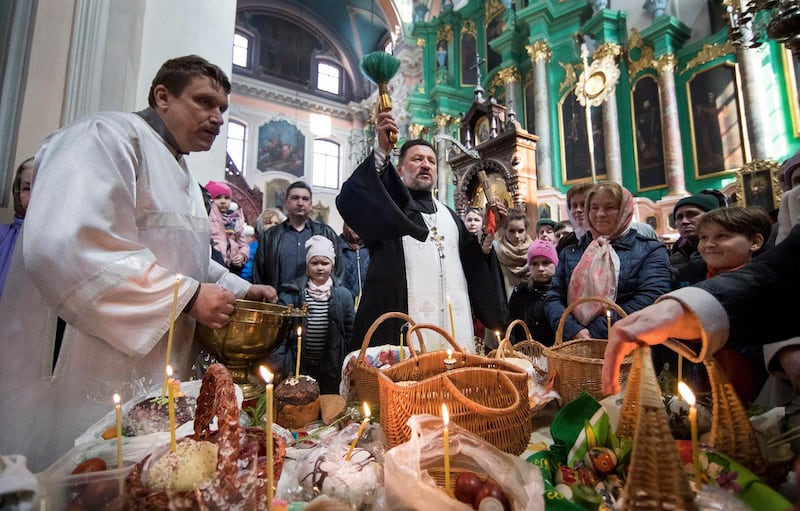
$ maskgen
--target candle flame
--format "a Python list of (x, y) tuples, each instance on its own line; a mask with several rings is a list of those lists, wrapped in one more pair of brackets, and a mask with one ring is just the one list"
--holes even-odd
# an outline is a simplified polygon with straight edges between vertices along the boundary
[(299, 326), (297, 329), (297, 335), (299, 338), (302, 334), (302, 326)]
[(453, 354), (453, 350), (452, 349), (448, 349), (446, 350), (447, 354), (447, 358), (450, 359), (451, 359)]
[(442, 403), (442, 417), (445, 429), (449, 426), (449, 415), (448, 410), (446, 404)]
[(167, 365), (166, 368), (166, 372), (167, 376), (171, 378), (173, 375), (173, 370), (171, 366), (172, 365)]
[(500, 333), (499, 331), (495, 331), (495, 335), (499, 341), (500, 338)]
[(113, 400), (115, 404), (120, 404), (121, 399), (119, 394), (117, 393), (116, 392), (113, 396)]
[(611, 316), (611, 311), (612, 310), (608, 309), (606, 311), (606, 315), (610, 320)]
[(365, 418), (370, 418), (371, 416), (371, 412), (367, 402), (364, 402), (363, 404), (364, 414)]
[(687, 384), (682, 381), (678, 381), (678, 389), (679, 393), (684, 401), (688, 403), (691, 406), (695, 406), (696, 401), (693, 393)]
[(264, 380), (266, 384), (271, 384), (273, 380), (273, 373), (268, 370), (266, 366), (262, 365), (259, 367), (259, 371), (261, 376)]
[(179, 272), (176, 277), (176, 282), (179, 282), (181, 280), (182, 276)]

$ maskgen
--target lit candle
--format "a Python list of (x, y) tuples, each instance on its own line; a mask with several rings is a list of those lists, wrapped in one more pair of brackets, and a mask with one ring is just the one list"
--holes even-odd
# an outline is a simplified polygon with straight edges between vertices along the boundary
[(701, 467), (699, 457), (697, 423), (697, 410), (695, 404), (696, 403), (694, 395), (685, 382), (679, 380), (678, 385), (678, 389), (681, 396), (689, 405), (689, 418), (691, 433), (691, 441), (692, 455), (695, 473), (695, 482), (699, 492), (702, 483), (701, 474)]
[(364, 412), (365, 416), (353, 441), (350, 446), (345, 458), (346, 461), (350, 461), (351, 457), (359, 439), (363, 433), (370, 419), (370, 410), (367, 401), (363, 403)]
[[(171, 361), (171, 351), (173, 340), (175, 317), (176, 319), (176, 312), (178, 293), (181, 276), (179, 273), (176, 277), (175, 283), (173, 289), (173, 297), (171, 311), (167, 345), (165, 366), (169, 366)], [(162, 386), (162, 390), (161, 395), (165, 397), (166, 393), (167, 376), (165, 376)]]
[(267, 509), (271, 510), (274, 492), (273, 484), (274, 482), (273, 465), (273, 444), (272, 440), (273, 406), (273, 374), (263, 365), (259, 367), (260, 373), (266, 384), (265, 394), (266, 393), (265, 436), (267, 455), (266, 463), (267, 487)]
[(452, 496), (452, 493), (450, 485), (450, 468), (449, 445), (449, 413), (446, 404), (442, 403), (443, 434), (444, 458), (445, 483), (445, 487), (447, 494)]
[(499, 345), (502, 341), (501, 340), (500, 332), (499, 331), (495, 331), (495, 335), (498, 343), (498, 348), (499, 346)]
[(448, 306), (449, 312), (449, 317), (451, 330), (451, 334), (454, 340), (456, 339), (455, 326), (453, 312), (452, 302), (451, 302), (448, 294), (447, 299)]
[(446, 352), (447, 352), (447, 356), (444, 361), (445, 366), (447, 370), (453, 369), (455, 366), (457, 362), (455, 358), (453, 356), (453, 350), (451, 349), (447, 349)]
[(121, 469), (123, 464), (122, 445), (122, 428), (121, 407), (120, 403), (121, 399), (119, 394), (115, 393), (113, 396), (113, 400), (115, 404), (116, 432), (117, 446), (116, 444), (117, 464), (118, 468)]
[(296, 367), (295, 378), (299, 378), (300, 368), (301, 353), (302, 335), (302, 326), (297, 327), (297, 344), (296, 363)]
[(172, 375), (174, 374), (171, 366), (167, 364), (166, 368), (167, 382), (168, 406), (170, 429), (170, 448), (172, 452), (175, 452), (177, 448), (176, 437), (176, 423), (175, 414), (174, 391)]
[(608, 308), (606, 311), (607, 323), (607, 337), (610, 338), (610, 332), (612, 323), (611, 322), (611, 312)]

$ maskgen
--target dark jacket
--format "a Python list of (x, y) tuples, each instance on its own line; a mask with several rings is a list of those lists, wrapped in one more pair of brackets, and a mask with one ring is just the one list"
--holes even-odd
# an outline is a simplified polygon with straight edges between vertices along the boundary
[[(284, 283), (278, 282), (280, 274), (278, 252), (282, 236), (286, 230), (292, 228), (287, 218), (283, 223), (274, 226), (261, 234), (253, 262), (253, 283), (270, 285), (277, 289)], [(311, 220), (306, 221), (311, 229), (312, 235), (322, 235), (331, 240), (336, 250), (336, 259), (333, 271), (333, 276), (341, 280), (343, 276), (343, 266), (337, 240), (338, 236), (329, 225)]]
[[(338, 394), (343, 362), (349, 352), (355, 314), (352, 294), (334, 278), (329, 305), (327, 341), (324, 358), (320, 361), (319, 366), (313, 368), (302, 358), (300, 369), (301, 374), (312, 376), (319, 382), (321, 394)], [(270, 359), (282, 365), (284, 377), (292, 374), (295, 370), (297, 349), (296, 338), (292, 335), (270, 355)], [(279, 303), (300, 308), (305, 302), (305, 291), (309, 277), (303, 276), (291, 283), (281, 286), (279, 293)]]
[[(521, 282), (516, 285), (512, 292), (508, 306), (511, 319), (521, 319), (528, 327), (534, 340), (550, 347), (554, 342), (554, 330), (546, 314), (544, 297), (551, 286), (536, 283), (530, 288), (527, 282)], [(524, 339), (524, 332), (516, 327), (512, 335), (512, 344)]]
[(353, 249), (349, 243), (340, 235), (338, 239), (343, 265), (343, 271), (344, 275), (342, 281), (345, 287), (349, 289), (354, 297), (356, 297), (363, 292), (363, 287), (370, 262), (369, 250), (365, 247), (363, 243), (359, 245), (358, 250)]
[[(663, 294), (671, 290), (671, 273), (667, 250), (664, 244), (657, 240), (642, 236), (633, 228), (611, 243), (620, 260), (620, 272), (618, 280), (616, 304), (629, 314), (650, 305)], [(546, 312), (554, 331), (566, 308), (569, 283), (574, 270), (592, 239), (592, 233), (586, 232), (577, 245), (566, 246), (559, 255), (559, 262), (553, 280), (552, 289), (546, 294)], [(563, 336), (564, 341), (571, 340), (582, 328), (588, 328), (592, 338), (605, 339), (608, 334), (606, 315), (601, 314), (588, 325), (582, 325), (571, 315), (566, 321)], [(612, 320), (619, 319), (618, 314), (612, 310)]]

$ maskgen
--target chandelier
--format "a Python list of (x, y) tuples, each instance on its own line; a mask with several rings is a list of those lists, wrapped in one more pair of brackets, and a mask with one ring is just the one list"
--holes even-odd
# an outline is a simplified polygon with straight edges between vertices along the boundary
[(755, 48), (764, 43), (767, 37), (783, 44), (791, 51), (796, 59), (800, 59), (800, 0), (724, 0), (730, 26), (729, 37), (734, 44)]

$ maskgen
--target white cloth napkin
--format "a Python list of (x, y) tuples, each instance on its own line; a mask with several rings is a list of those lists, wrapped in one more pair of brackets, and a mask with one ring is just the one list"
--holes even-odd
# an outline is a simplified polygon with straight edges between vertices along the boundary
[(38, 481), (36, 477), (28, 470), (26, 457), (21, 455), (0, 455), (0, 509), (7, 511), (25, 511), (39, 509)]

